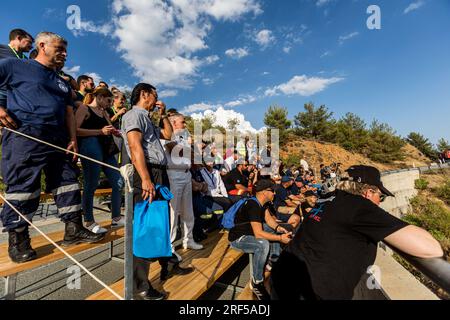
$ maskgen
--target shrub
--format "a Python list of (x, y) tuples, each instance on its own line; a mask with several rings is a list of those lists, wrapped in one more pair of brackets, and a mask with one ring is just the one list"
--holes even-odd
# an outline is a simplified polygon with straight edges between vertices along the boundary
[(423, 179), (418, 179), (416, 180), (415, 181), (415, 188), (419, 190), (425, 190), (428, 186), (429, 182), (427, 180)]
[(437, 188), (434, 191), (436, 195), (448, 204), (450, 204), (450, 180), (448, 180), (444, 185)]

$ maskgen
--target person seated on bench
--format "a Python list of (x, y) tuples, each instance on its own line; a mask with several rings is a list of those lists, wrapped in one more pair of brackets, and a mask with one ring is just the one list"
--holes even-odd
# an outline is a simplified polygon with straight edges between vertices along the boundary
[(293, 179), (288, 176), (284, 176), (281, 180), (281, 184), (276, 186), (274, 200), (273, 202), (276, 212), (277, 219), (281, 222), (291, 224), (294, 230), (297, 228), (301, 221), (301, 219), (298, 208), (298, 205), (289, 198), (290, 194), (289, 189), (293, 183)]
[(250, 194), (248, 187), (249, 183), (248, 176), (244, 172), (248, 170), (248, 164), (244, 159), (239, 159), (236, 168), (231, 171), (225, 175), (223, 181), (227, 190), (230, 199), (234, 202), (236, 202), (241, 199), (241, 198)]
[[(251, 289), (259, 300), (269, 300), (268, 293), (264, 285), (264, 271), (270, 256), (278, 256), (280, 252), (272, 252), (281, 246), (273, 246), (270, 242), (278, 244), (281, 243), (286, 244), (290, 242), (292, 234), (278, 225), (276, 221), (264, 207), (265, 204), (273, 200), (275, 186), (271, 180), (264, 179), (257, 182), (254, 187), (255, 196), (257, 201), (249, 199), (239, 208), (234, 219), (235, 225), (230, 231), (228, 238), (232, 248), (248, 253), (253, 254), (253, 272), (251, 282)], [(276, 234), (264, 231), (264, 224), (266, 224), (272, 229), (282, 234)]]
[(318, 199), (318, 195), (314, 192), (311, 190), (309, 190), (304, 193), (304, 200), (301, 204), (301, 211), (303, 215), (303, 218), (310, 213), (312, 209), (316, 206)]

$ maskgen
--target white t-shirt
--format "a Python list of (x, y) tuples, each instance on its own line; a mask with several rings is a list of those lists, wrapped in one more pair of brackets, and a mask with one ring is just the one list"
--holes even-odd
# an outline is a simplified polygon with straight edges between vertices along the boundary
[(209, 172), (206, 168), (202, 168), (200, 172), (204, 180), (208, 185), (208, 196), (217, 197), (228, 197), (227, 191), (224, 184), (219, 171), (215, 169), (214, 168), (212, 172)]

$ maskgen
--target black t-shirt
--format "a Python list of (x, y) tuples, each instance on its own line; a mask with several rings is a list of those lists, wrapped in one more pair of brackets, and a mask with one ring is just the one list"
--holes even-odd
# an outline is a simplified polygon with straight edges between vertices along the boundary
[(273, 202), (276, 209), (280, 208), (278, 207), (283, 207), (287, 206), (285, 199), (286, 200), (287, 200), (290, 194), (289, 190), (288, 190), (281, 185), (277, 185), (277, 186), (275, 189), (275, 196)]
[(230, 230), (228, 238), (230, 242), (234, 241), (245, 235), (254, 236), (253, 230), (250, 222), (260, 222), (262, 225), (264, 221), (265, 210), (263, 206), (262, 208), (259, 203), (254, 200), (250, 199), (246, 201), (236, 213), (235, 220), (235, 227)]
[(234, 169), (224, 176), (223, 181), (226, 188), (228, 192), (236, 189), (235, 184), (240, 184), (246, 187), (248, 186), (248, 177), (247, 177), (243, 174), (236, 168)]
[[(405, 227), (407, 223), (393, 216), (363, 197), (354, 195), (341, 191), (336, 191), (336, 197), (315, 206), (306, 217), (295, 237), (285, 250), (306, 263), (315, 294), (324, 299), (351, 299), (355, 288), (361, 277), (374, 262), (376, 257), (377, 243), (393, 233)], [(277, 267), (279, 272), (292, 272), (291, 266), (280, 263)], [(295, 272), (290, 274), (295, 277)]]
[(301, 190), (295, 183), (290, 187), (289, 191), (291, 195), (299, 195), (301, 194)]

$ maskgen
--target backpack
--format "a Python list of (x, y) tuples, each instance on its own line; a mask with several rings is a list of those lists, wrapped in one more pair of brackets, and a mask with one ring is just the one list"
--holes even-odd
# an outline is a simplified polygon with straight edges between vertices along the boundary
[(247, 201), (252, 200), (257, 202), (260, 207), (261, 205), (255, 196), (251, 198), (245, 198), (240, 200), (231, 206), (223, 215), (223, 217), (221, 223), (222, 227), (229, 230), (235, 227), (235, 222), (234, 222), (236, 214)]

